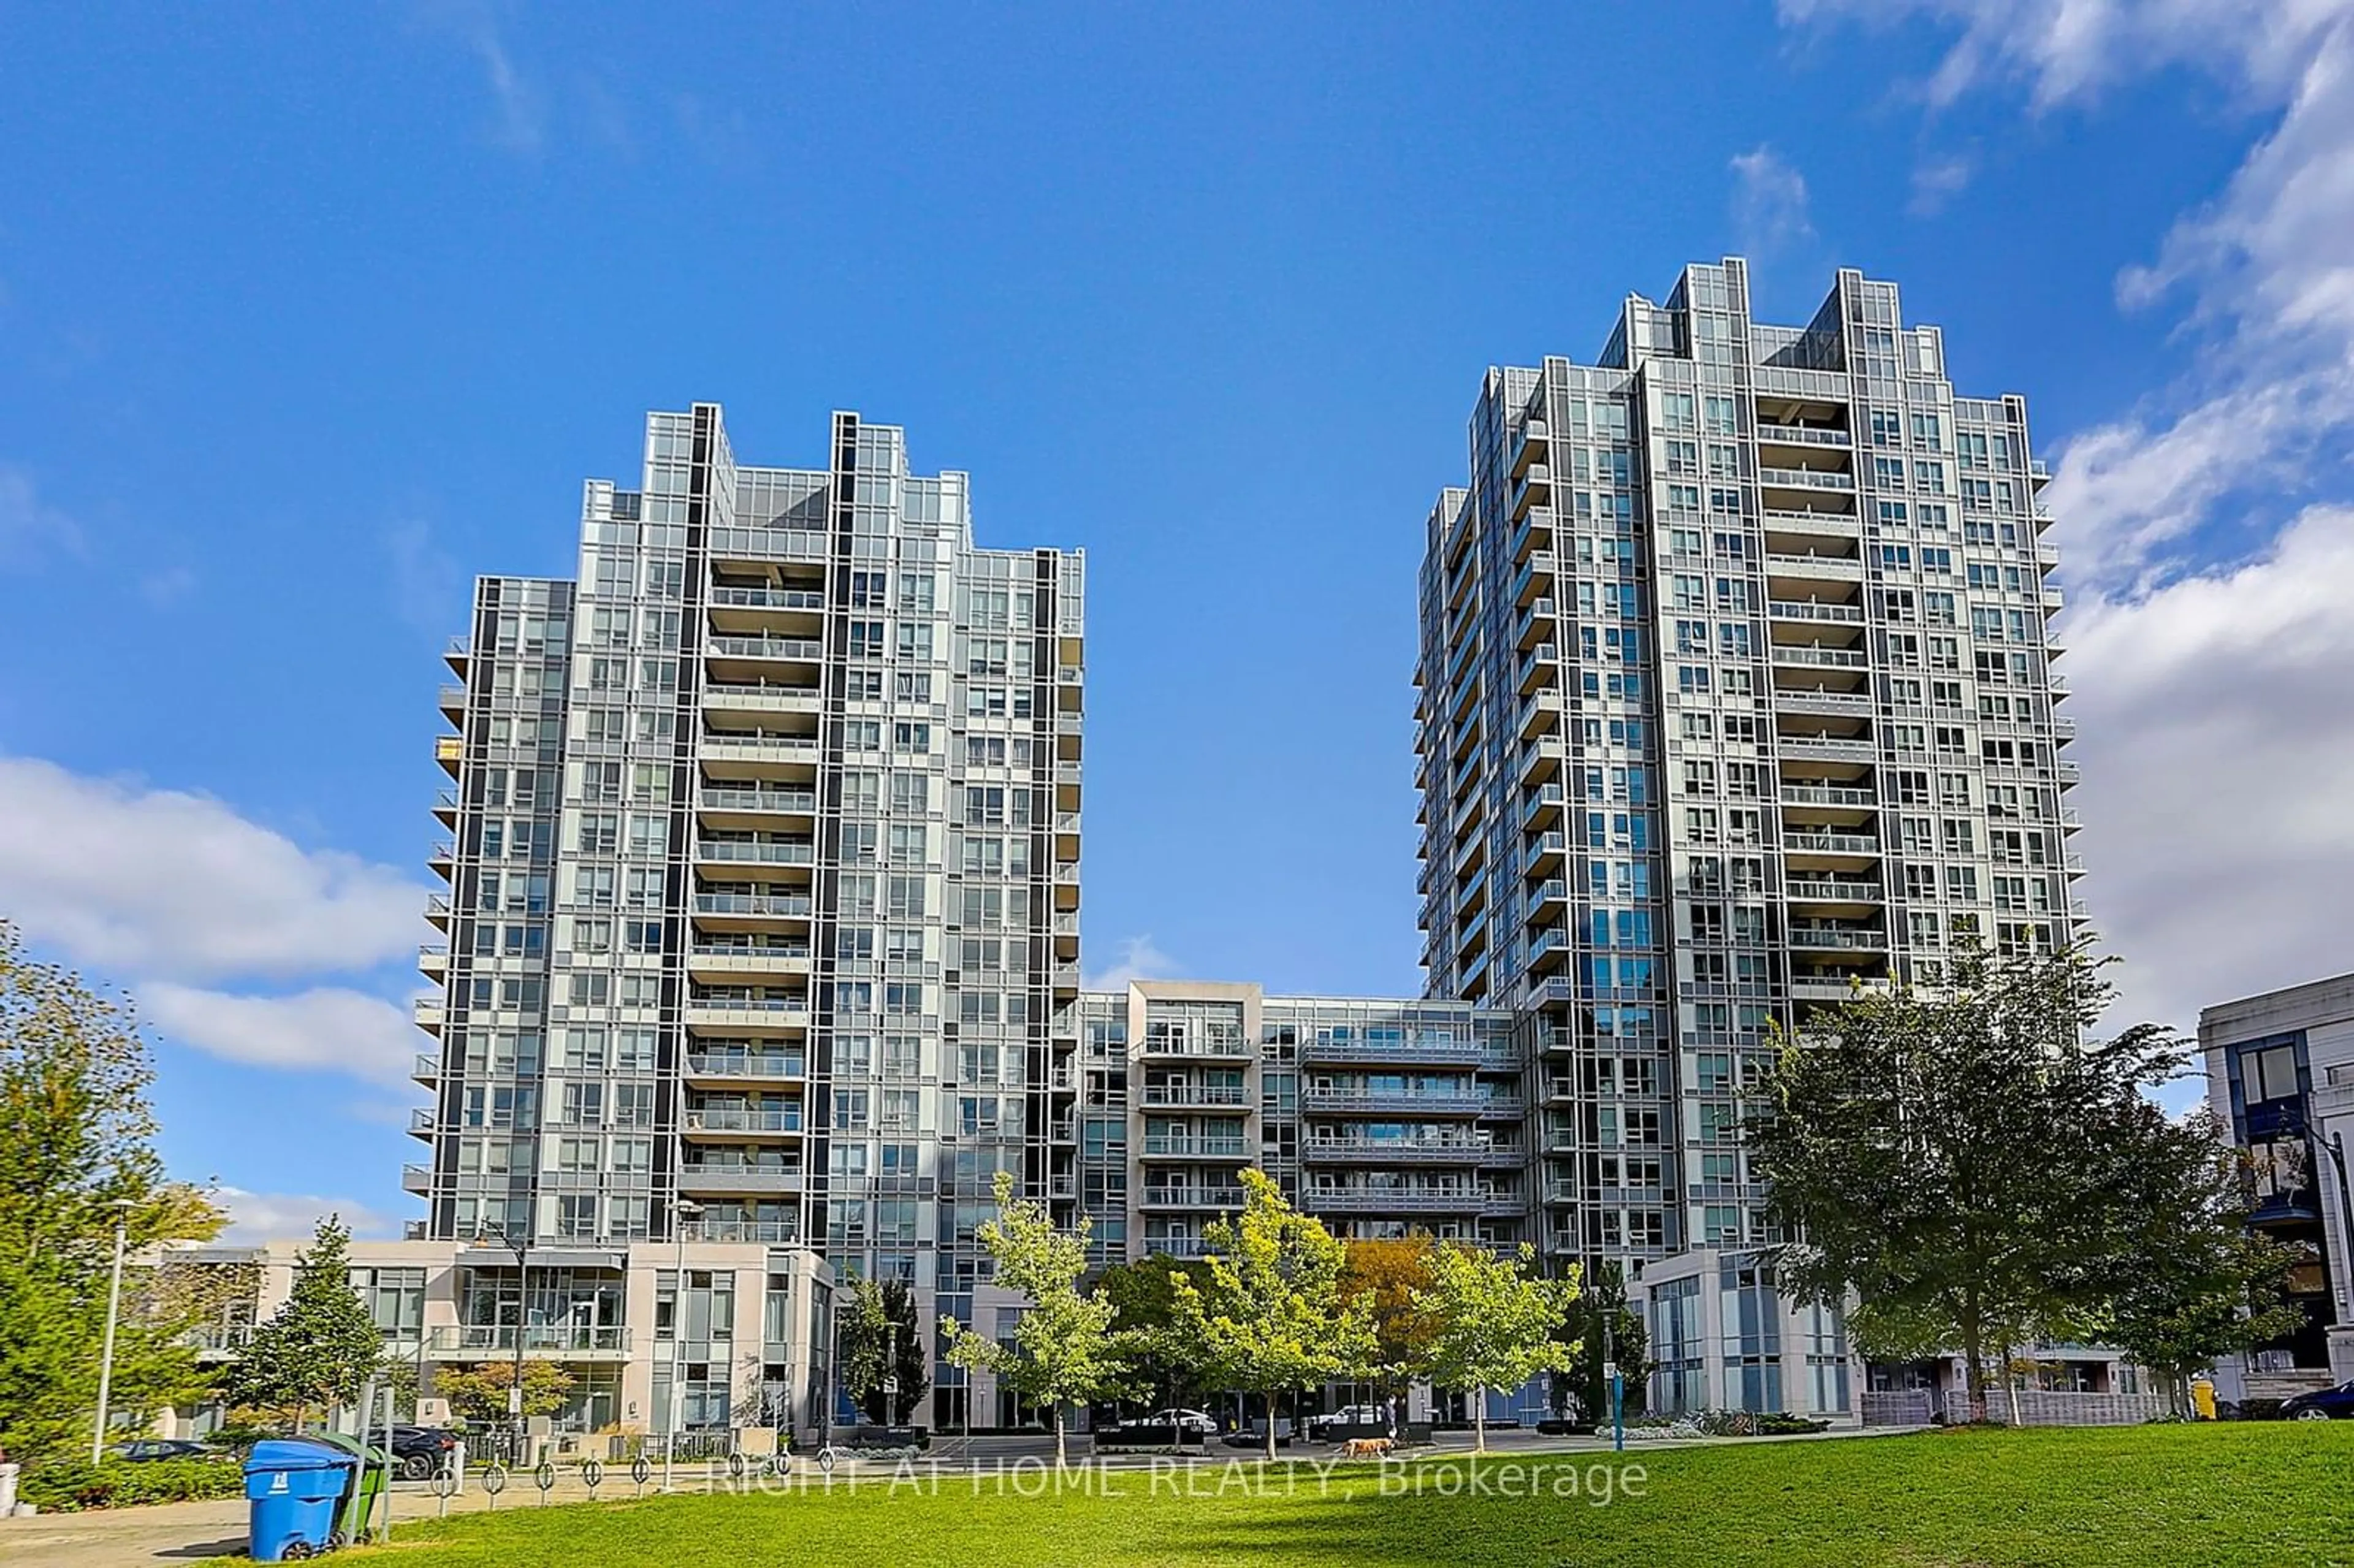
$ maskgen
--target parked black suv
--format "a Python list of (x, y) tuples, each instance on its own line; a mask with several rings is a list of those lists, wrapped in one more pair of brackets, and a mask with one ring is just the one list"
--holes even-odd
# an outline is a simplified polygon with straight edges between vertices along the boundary
[(415, 1480), (428, 1479), (451, 1464), (458, 1438), (446, 1429), (408, 1425), (396, 1425), (392, 1427), (390, 1447), (398, 1475), (404, 1478)]

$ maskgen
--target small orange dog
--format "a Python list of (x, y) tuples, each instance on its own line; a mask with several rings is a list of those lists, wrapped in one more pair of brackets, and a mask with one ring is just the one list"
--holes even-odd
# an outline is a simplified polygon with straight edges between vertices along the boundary
[(1386, 1437), (1353, 1438), (1345, 1440), (1342, 1446), (1341, 1457), (1347, 1459), (1377, 1458), (1386, 1456), (1394, 1450), (1395, 1446), (1393, 1439)]

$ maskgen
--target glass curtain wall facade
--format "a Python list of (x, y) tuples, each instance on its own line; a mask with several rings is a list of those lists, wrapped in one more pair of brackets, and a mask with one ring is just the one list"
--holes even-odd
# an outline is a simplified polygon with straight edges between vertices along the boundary
[(1690, 266), (1664, 304), (1629, 298), (1597, 364), (1490, 369), (1469, 422), (1470, 484), (1444, 491), (1430, 515), (1421, 582), (1416, 745), (1427, 994), (1519, 1011), (1531, 1067), (1536, 1240), (1553, 1259), (1657, 1259), (1682, 1249), (1769, 1242), (1734, 1133), (1738, 1093), (1766, 1061), (1767, 1024), (1896, 977), (1934, 981), (1957, 943), (2048, 948), (2073, 931), (2070, 736), (2047, 620), (2060, 606), (2023, 398), (1957, 396), (1938, 328), (1904, 325), (1895, 286), (1847, 270), (1807, 325), (1754, 323), (1743, 262)]
[(1000, 1168), (1067, 1213), (1076, 1195), (1077, 885), (1084, 673), (1083, 557), (1076, 552), (977, 548), (963, 473), (912, 474), (900, 429), (835, 414), (822, 470), (739, 466), (716, 404), (648, 415), (640, 485), (586, 484), (576, 579), (482, 578), (471, 636), (452, 643), (439, 758), (453, 783), (435, 810), (451, 836), (432, 856), (450, 890), (431, 909), (448, 941), (424, 953), (424, 971), (443, 988), (417, 1015), (435, 1044), (417, 1067), (433, 1099), (412, 1127), (432, 1153), (407, 1173), (435, 1240), (496, 1232), (531, 1245), (608, 1246), (673, 1239), (811, 1246), (844, 1276), (899, 1277), (917, 1287), (922, 1322), (970, 1294), (979, 1255), (970, 1227)]

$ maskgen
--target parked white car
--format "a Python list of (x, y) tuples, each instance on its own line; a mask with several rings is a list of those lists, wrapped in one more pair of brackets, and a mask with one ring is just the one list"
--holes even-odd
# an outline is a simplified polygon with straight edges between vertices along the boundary
[(1307, 1425), (1311, 1439), (1321, 1439), (1328, 1431), (1336, 1426), (1364, 1425), (1386, 1425), (1390, 1419), (1388, 1409), (1384, 1405), (1363, 1404), (1346, 1406), (1340, 1410), (1310, 1417)]

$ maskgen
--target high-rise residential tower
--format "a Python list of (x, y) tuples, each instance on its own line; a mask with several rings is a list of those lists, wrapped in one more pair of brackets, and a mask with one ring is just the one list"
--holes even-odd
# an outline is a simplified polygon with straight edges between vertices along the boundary
[(1753, 321), (1744, 263), (1690, 266), (1663, 305), (1629, 297), (1597, 363), (1490, 370), (1469, 423), (1470, 484), (1444, 492), (1429, 518), (1420, 594), (1417, 735), (1427, 994), (1525, 1012), (1541, 1245), (1555, 1258), (1631, 1257), (1766, 1241), (1734, 1129), (1739, 1089), (1765, 1057), (1769, 1023), (1897, 976), (1932, 981), (1958, 944), (2047, 948), (2073, 935), (2069, 722), (2046, 620), (2059, 605), (2023, 399), (1956, 395), (1938, 328), (1904, 324), (1895, 286), (1846, 270), (1811, 322), (1793, 328)]
[[(452, 645), (440, 758), (454, 782), (436, 810), (451, 835), (432, 859), (451, 887), (432, 914), (450, 939), (425, 959), (443, 994), (419, 1005), (419, 1022), (438, 1042), (417, 1071), (434, 1097), (413, 1128), (432, 1151), (408, 1183), (429, 1201), (428, 1238), (502, 1235), (548, 1258), (531, 1281), (545, 1295), (569, 1247), (591, 1293), (595, 1248), (673, 1239), (814, 1247), (839, 1275), (901, 1277), (917, 1286), (923, 1313), (969, 1310), (979, 1251), (962, 1217), (987, 1211), (994, 1171), (1012, 1171), (1028, 1194), (1075, 1202), (1083, 560), (1077, 553), (976, 548), (963, 473), (911, 474), (901, 431), (836, 413), (822, 469), (740, 467), (715, 405), (648, 416), (641, 483), (586, 485), (577, 580), (482, 579), (471, 637)], [(532, 1321), (565, 1312), (566, 1302), (534, 1300)]]

